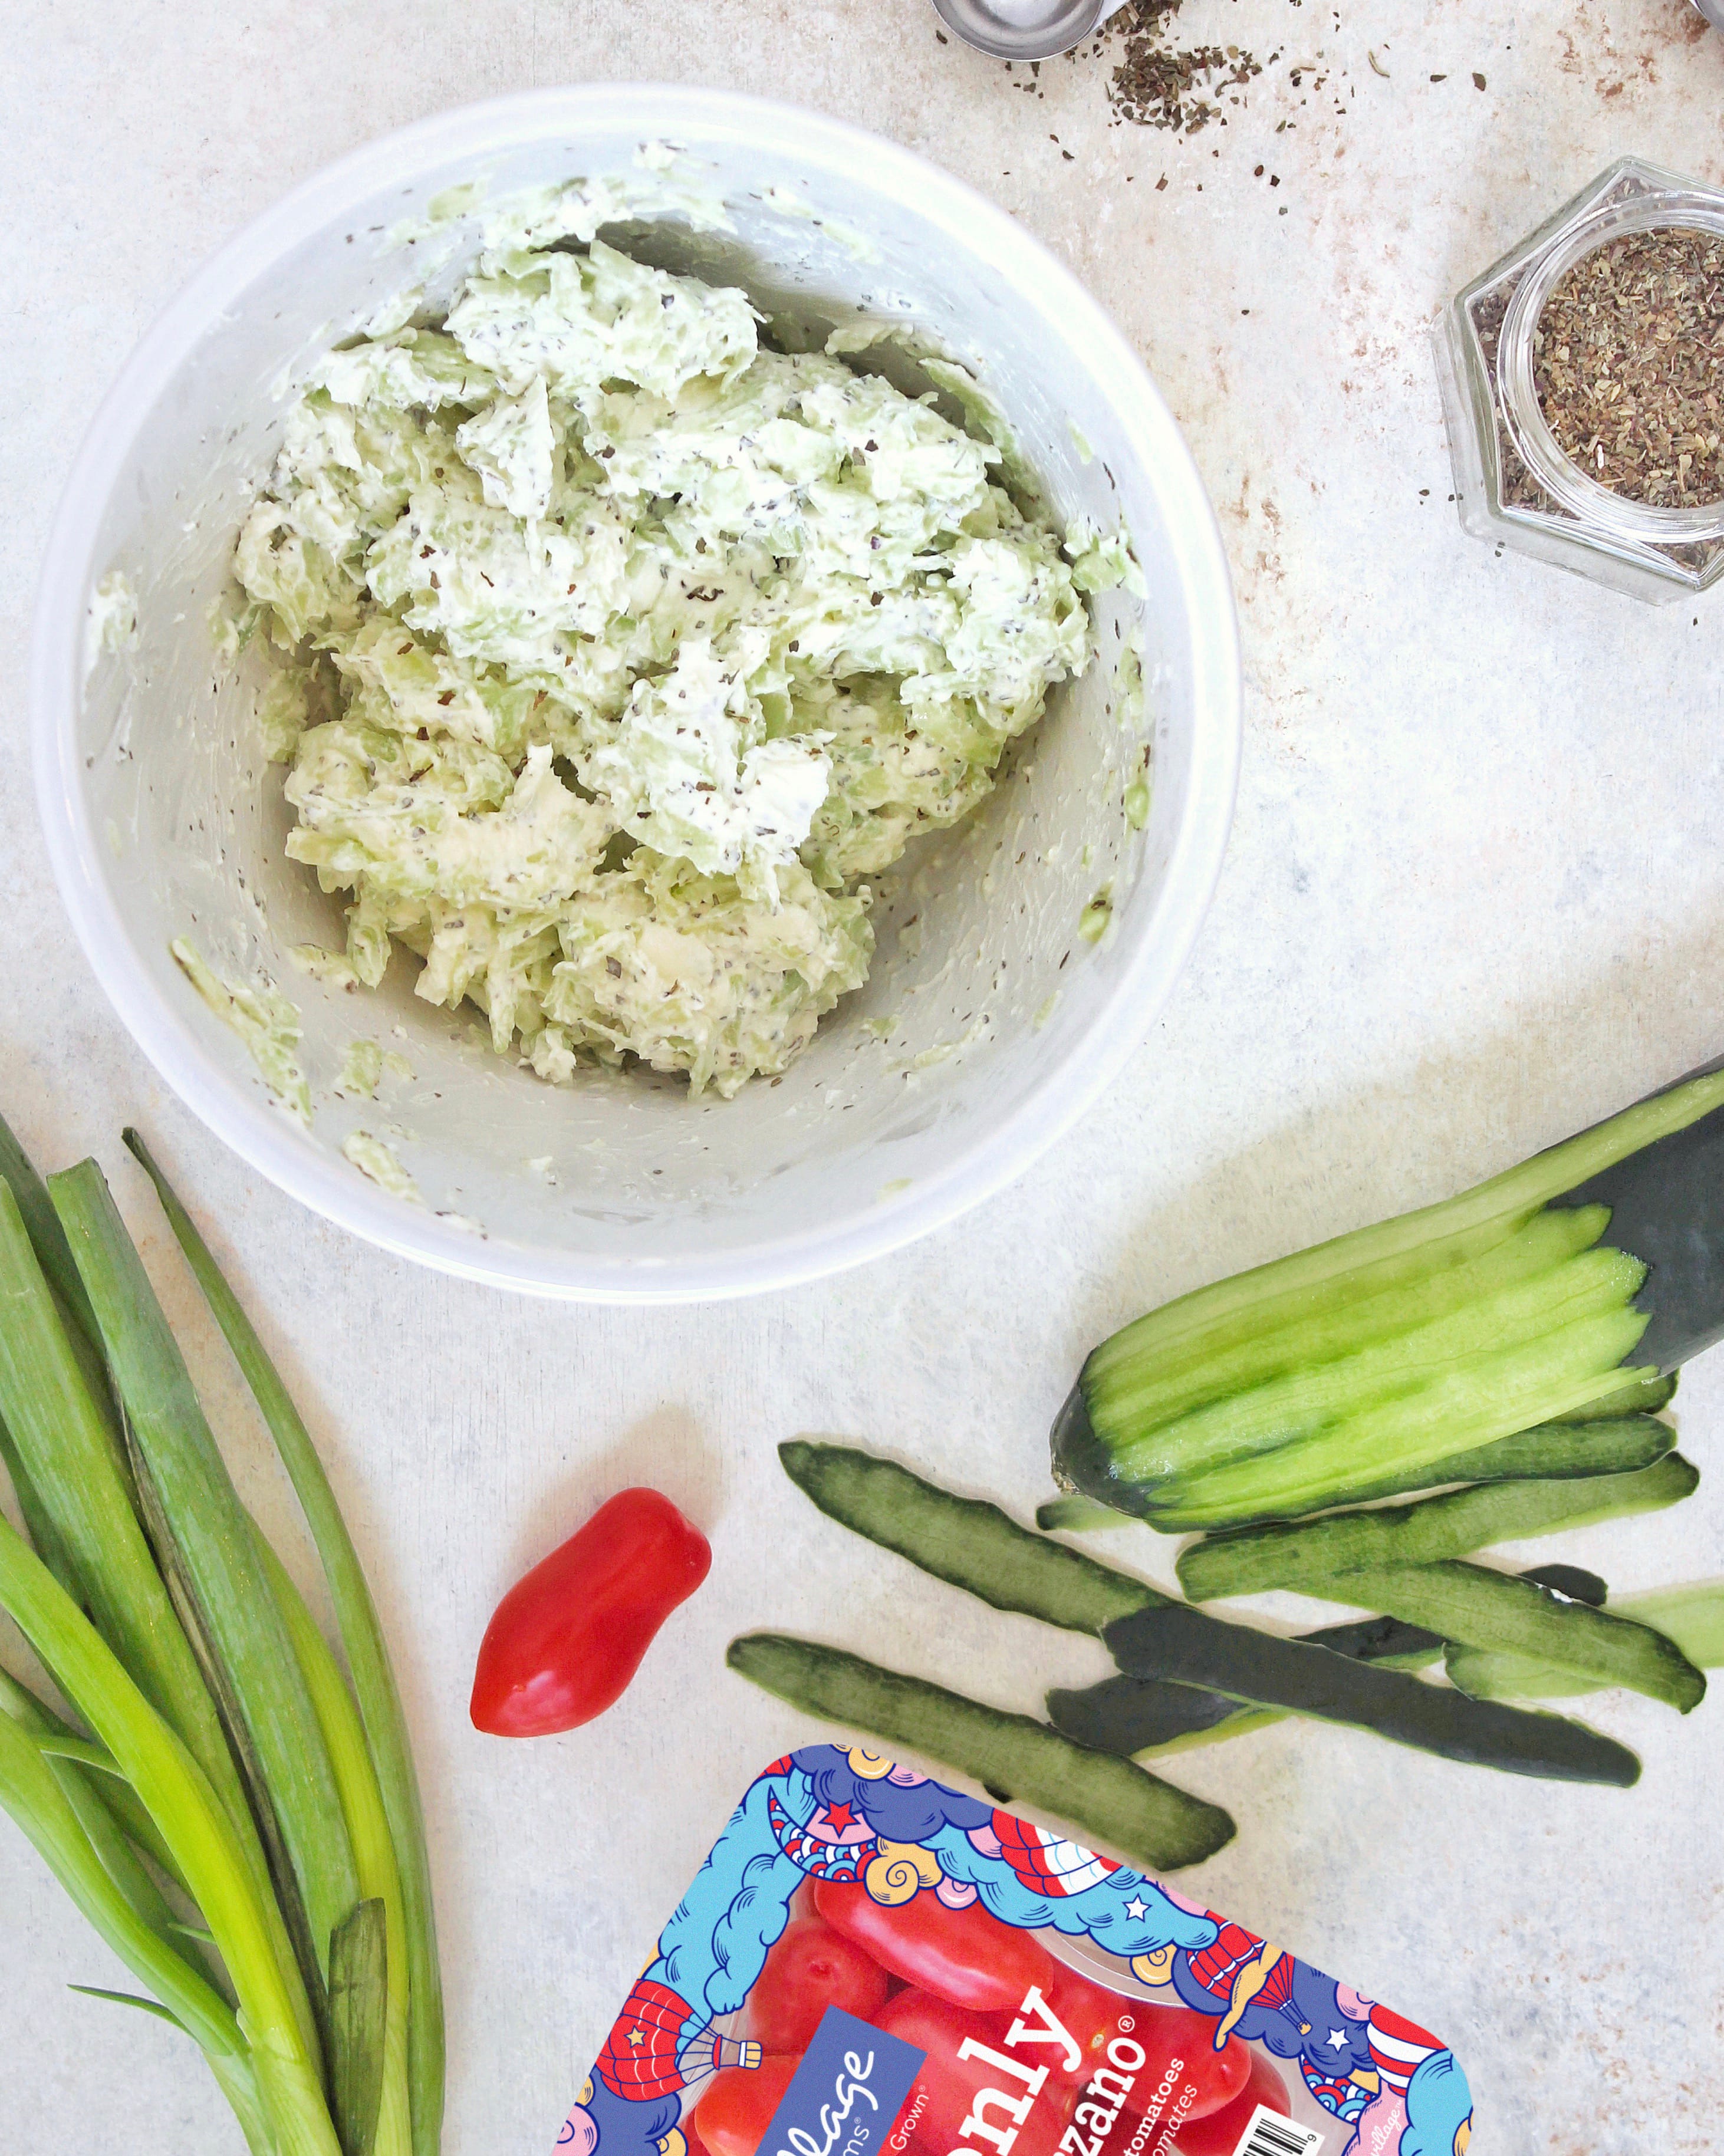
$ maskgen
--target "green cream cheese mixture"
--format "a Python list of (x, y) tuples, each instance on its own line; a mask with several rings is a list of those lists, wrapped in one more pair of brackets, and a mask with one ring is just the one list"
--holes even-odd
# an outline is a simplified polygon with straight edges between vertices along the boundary
[(1065, 536), (1018, 506), (993, 475), (1001, 451), (836, 355), (772, 350), (745, 295), (643, 265), (601, 243), (570, 246), (584, 198), (577, 188), (545, 191), (500, 225), (439, 328), (408, 326), (326, 355), (290, 409), (275, 473), (244, 522), (235, 554), (244, 635), (262, 626), (277, 665), (259, 713), (295, 819), (287, 850), (347, 898), (345, 964), (366, 985), (381, 982), (398, 942), (423, 961), (416, 993), (439, 1005), (470, 999), (488, 1015), (493, 1044), (553, 1081), (631, 1056), (728, 1097), (753, 1074), (781, 1072), (870, 967), (871, 883), (916, 834), (956, 824), (988, 792), (1006, 745), (1040, 718), (1050, 685), (1084, 671), (1093, 649), (1085, 594), (1136, 577), (1123, 540), (1082, 521)]

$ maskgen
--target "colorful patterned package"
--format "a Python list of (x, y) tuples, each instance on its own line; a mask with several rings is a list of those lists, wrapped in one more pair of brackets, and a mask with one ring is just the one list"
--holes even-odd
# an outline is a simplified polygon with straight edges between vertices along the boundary
[(576, 2156), (1465, 2156), (1472, 2103), (1463, 2071), (1438, 2037), (1166, 1885), (865, 1749), (816, 1744), (777, 1759), (751, 1786), (633, 1988), (557, 2143)]

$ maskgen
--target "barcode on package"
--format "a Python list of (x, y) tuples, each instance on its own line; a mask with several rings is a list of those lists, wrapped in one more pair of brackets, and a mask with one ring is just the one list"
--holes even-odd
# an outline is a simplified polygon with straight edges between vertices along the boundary
[(1233, 2153), (1233, 2156), (1317, 2156), (1326, 2138), (1323, 2129), (1303, 2126), (1267, 2107), (1260, 2105)]

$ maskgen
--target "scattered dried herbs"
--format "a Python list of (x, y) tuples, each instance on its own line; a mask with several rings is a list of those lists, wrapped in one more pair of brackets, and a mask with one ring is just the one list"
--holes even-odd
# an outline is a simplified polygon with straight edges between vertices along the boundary
[(1123, 120), (1178, 133), (1195, 134), (1219, 116), (1221, 108), (1203, 92), (1244, 84), (1263, 72), (1263, 63), (1237, 46), (1201, 45), (1181, 49), (1168, 43), (1168, 31), (1184, 0), (1127, 0), (1106, 26), (1106, 39), (1123, 41), (1123, 51), (1115, 65), (1108, 88), (1109, 104)]
[(1534, 332), (1534, 380), (1541, 409), (1564, 455), (1608, 488), (1634, 501), (1665, 508), (1711, 505), (1724, 500), (1724, 238), (1695, 228), (1666, 228), (1614, 239), (1585, 257), (1563, 278), (1544, 304)]

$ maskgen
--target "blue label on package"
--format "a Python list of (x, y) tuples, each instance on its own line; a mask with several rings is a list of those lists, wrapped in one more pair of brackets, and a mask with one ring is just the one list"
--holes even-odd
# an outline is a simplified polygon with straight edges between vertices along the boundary
[(758, 2148), (758, 2156), (870, 2156), (883, 2143), (914, 2084), (926, 2053), (835, 2006), (828, 2007)]

